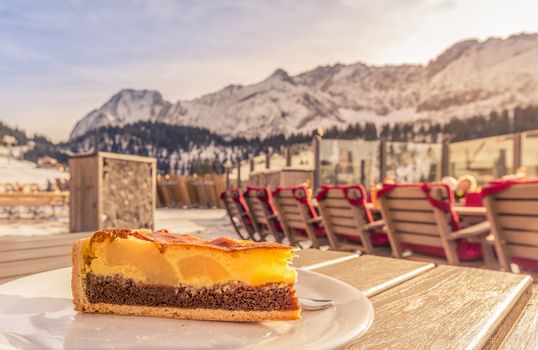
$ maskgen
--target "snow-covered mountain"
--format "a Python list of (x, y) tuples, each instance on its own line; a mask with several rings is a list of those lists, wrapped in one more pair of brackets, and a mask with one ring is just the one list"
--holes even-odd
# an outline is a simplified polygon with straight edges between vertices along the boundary
[(248, 138), (308, 131), (318, 127), (341, 126), (366, 121), (381, 123), (404, 120), (428, 118), (443, 120), (453, 117), (464, 117), (538, 104), (538, 34), (518, 34), (505, 39), (492, 38), (485, 41), (469, 40), (455, 44), (426, 65), (397, 65), (373, 66), (361, 63), (345, 65), (322, 66), (296, 76), (290, 76), (280, 68), (262, 82), (246, 86), (232, 85), (216, 92), (191, 100), (181, 100), (175, 103), (165, 101), (158, 91), (122, 90), (100, 108), (91, 112), (78, 122), (71, 134), (71, 140), (101, 126), (121, 126), (139, 121), (156, 121), (170, 124), (201, 127), (226, 137), (244, 136)]

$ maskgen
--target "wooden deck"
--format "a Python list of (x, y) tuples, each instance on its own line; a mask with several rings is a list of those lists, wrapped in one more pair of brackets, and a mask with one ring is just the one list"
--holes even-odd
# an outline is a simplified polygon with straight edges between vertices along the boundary
[(31, 274), (71, 266), (71, 248), (74, 242), (79, 239), (88, 236), (88, 233), (73, 233), (71, 234), (65, 234), (45, 236), (17, 237), (10, 237), (0, 238), (0, 284), (15, 279)]

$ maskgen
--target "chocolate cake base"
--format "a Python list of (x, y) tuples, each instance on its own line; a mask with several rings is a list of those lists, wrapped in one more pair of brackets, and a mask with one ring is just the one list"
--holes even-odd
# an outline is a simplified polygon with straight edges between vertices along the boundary
[(143, 284), (118, 276), (99, 276), (88, 272), (86, 276), (86, 295), (89, 303), (101, 303), (127, 305), (137, 305), (157, 307), (196, 308), (207, 309), (238, 310), (251, 311), (294, 310), (299, 309), (293, 286), (272, 283), (259, 286), (251, 286), (241, 282), (232, 282), (222, 283), (209, 287), (195, 287), (183, 285), (175, 287)]

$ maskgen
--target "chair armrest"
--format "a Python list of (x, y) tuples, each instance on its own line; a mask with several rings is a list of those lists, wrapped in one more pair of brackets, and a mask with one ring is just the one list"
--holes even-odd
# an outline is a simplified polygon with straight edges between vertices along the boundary
[(371, 223), (364, 225), (363, 230), (364, 231), (368, 231), (376, 229), (382, 228), (385, 224), (384, 220), (378, 220)]
[(322, 217), (316, 217), (318, 218), (309, 219), (308, 222), (310, 224), (318, 223), (322, 222)]
[(277, 214), (270, 214), (272, 215), (268, 215), (267, 218), (268, 219), (274, 219), (278, 217)]
[(452, 232), (449, 236), (449, 240), (454, 240), (462, 238), (467, 238), (479, 236), (485, 236), (489, 235), (490, 231), (490, 225), (488, 221), (484, 222), (470, 226), (460, 230)]

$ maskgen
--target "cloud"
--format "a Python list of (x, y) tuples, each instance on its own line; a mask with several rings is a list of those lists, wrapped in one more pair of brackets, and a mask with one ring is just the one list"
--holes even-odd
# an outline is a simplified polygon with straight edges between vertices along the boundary
[(537, 8), (536, 1), (520, 0), (517, 6), (507, 6), (508, 2), (501, 0), (377, 0), (273, 0), (202, 1), (142, 0), (43, 1), (19, 0), (0, 4), (0, 117), (33, 131), (44, 130), (55, 138), (66, 138), (73, 124), (90, 110), (100, 105), (119, 89), (128, 87), (159, 89), (168, 100), (191, 98), (213, 91), (231, 83), (247, 84), (261, 80), (280, 66), (294, 75), (322, 64), (365, 62), (378, 64), (409, 62), (425, 63), (453, 43), (469, 37), (503, 36), (519, 31), (538, 31), (538, 23), (534, 18)]

